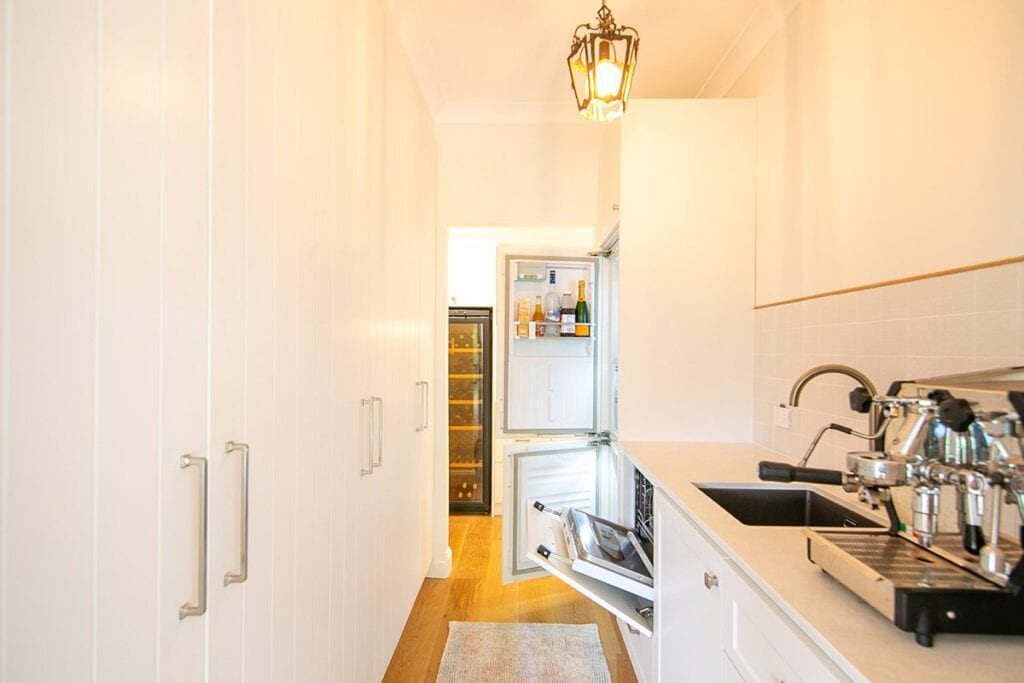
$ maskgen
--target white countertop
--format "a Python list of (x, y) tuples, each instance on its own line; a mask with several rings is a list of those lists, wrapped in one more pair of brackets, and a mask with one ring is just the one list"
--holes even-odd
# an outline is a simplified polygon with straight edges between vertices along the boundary
[[(733, 561), (851, 678), (875, 681), (949, 681), (954, 680), (1007, 681), (1024, 679), (1024, 636), (937, 634), (932, 649), (916, 645), (914, 633), (905, 632), (806, 559), (806, 539), (800, 527), (746, 527), (694, 486), (694, 482), (757, 483), (756, 466), (759, 460), (784, 460), (777, 453), (746, 443), (669, 443), (627, 442), (622, 445), (636, 467), (697, 522), (708, 537)], [(874, 513), (853, 494), (846, 494), (838, 487), (801, 485), (853, 503), (857, 509), (886, 523), (884, 514)]]

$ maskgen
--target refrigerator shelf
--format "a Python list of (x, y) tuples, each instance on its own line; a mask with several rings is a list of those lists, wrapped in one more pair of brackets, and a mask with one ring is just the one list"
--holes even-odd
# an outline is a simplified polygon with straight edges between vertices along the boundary
[(483, 431), (483, 425), (476, 425), (454, 426), (450, 425), (449, 428), (450, 431)]
[(449, 348), (449, 353), (472, 353), (477, 354), (482, 353), (483, 349), (479, 348)]
[[(539, 323), (532, 321), (525, 323), (513, 320), (509, 326), (510, 338), (514, 341), (533, 341), (564, 340), (571, 340), (575, 339), (582, 340), (594, 339), (597, 326), (595, 323), (587, 323), (590, 329), (590, 334), (586, 336), (566, 336), (564, 337), (557, 333), (550, 333), (560, 327), (560, 323), (552, 322)], [(527, 324), (529, 327), (528, 336), (522, 337), (515, 333), (519, 325)], [(536, 335), (536, 327), (544, 326), (545, 334), (541, 336)]]
[(482, 399), (451, 399), (448, 401), (449, 405), (482, 405), (483, 403)]
[(472, 462), (449, 462), (449, 469), (475, 469), (483, 467), (483, 461), (476, 461)]
[(483, 374), (449, 374), (449, 378), (454, 379), (478, 379), (483, 378)]

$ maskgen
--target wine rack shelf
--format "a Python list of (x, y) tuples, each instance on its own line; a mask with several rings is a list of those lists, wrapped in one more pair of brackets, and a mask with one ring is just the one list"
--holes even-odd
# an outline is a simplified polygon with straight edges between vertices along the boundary
[(449, 353), (470, 353), (477, 354), (482, 353), (483, 349), (479, 348), (449, 348)]
[(482, 425), (468, 425), (464, 426), (449, 426), (449, 431), (482, 431), (483, 427)]
[(483, 375), (478, 373), (479, 374), (449, 374), (449, 378), (454, 379), (478, 379), (483, 377)]
[(480, 399), (451, 399), (448, 401), (449, 405), (482, 405), (483, 401)]
[(483, 466), (483, 461), (475, 461), (473, 462), (449, 462), (449, 469), (474, 469), (479, 468)]

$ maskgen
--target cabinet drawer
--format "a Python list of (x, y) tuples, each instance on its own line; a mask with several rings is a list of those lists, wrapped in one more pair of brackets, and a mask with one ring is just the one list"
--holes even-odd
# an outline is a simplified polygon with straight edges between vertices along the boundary
[(753, 586), (731, 562), (726, 559), (722, 567), (723, 629), (724, 651), (743, 681), (768, 683), (802, 681), (812, 682), (848, 680), (835, 666), (757, 587)]

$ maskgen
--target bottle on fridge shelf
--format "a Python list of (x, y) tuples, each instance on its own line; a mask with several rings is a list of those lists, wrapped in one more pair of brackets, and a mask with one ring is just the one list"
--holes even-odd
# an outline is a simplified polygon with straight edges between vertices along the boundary
[(528, 324), (530, 319), (529, 308), (529, 303), (528, 299), (522, 299), (517, 302), (517, 337), (523, 339), (528, 338), (529, 328)]
[(586, 286), (584, 280), (579, 280), (578, 285), (578, 297), (575, 309), (575, 325), (574, 334), (578, 337), (586, 337), (590, 336), (590, 320), (589, 309), (586, 300)]
[(564, 292), (561, 301), (561, 321), (560, 336), (565, 337), (570, 337), (575, 336), (575, 307), (571, 292)]
[(535, 331), (536, 337), (543, 337), (545, 333), (544, 324), (545, 317), (542, 308), (542, 301), (541, 296), (537, 295), (535, 298), (535, 305), (532, 320), (535, 324)]
[(549, 270), (549, 289), (544, 300), (544, 310), (546, 321), (553, 323), (559, 323), (561, 318), (561, 299), (556, 286), (556, 270)]

